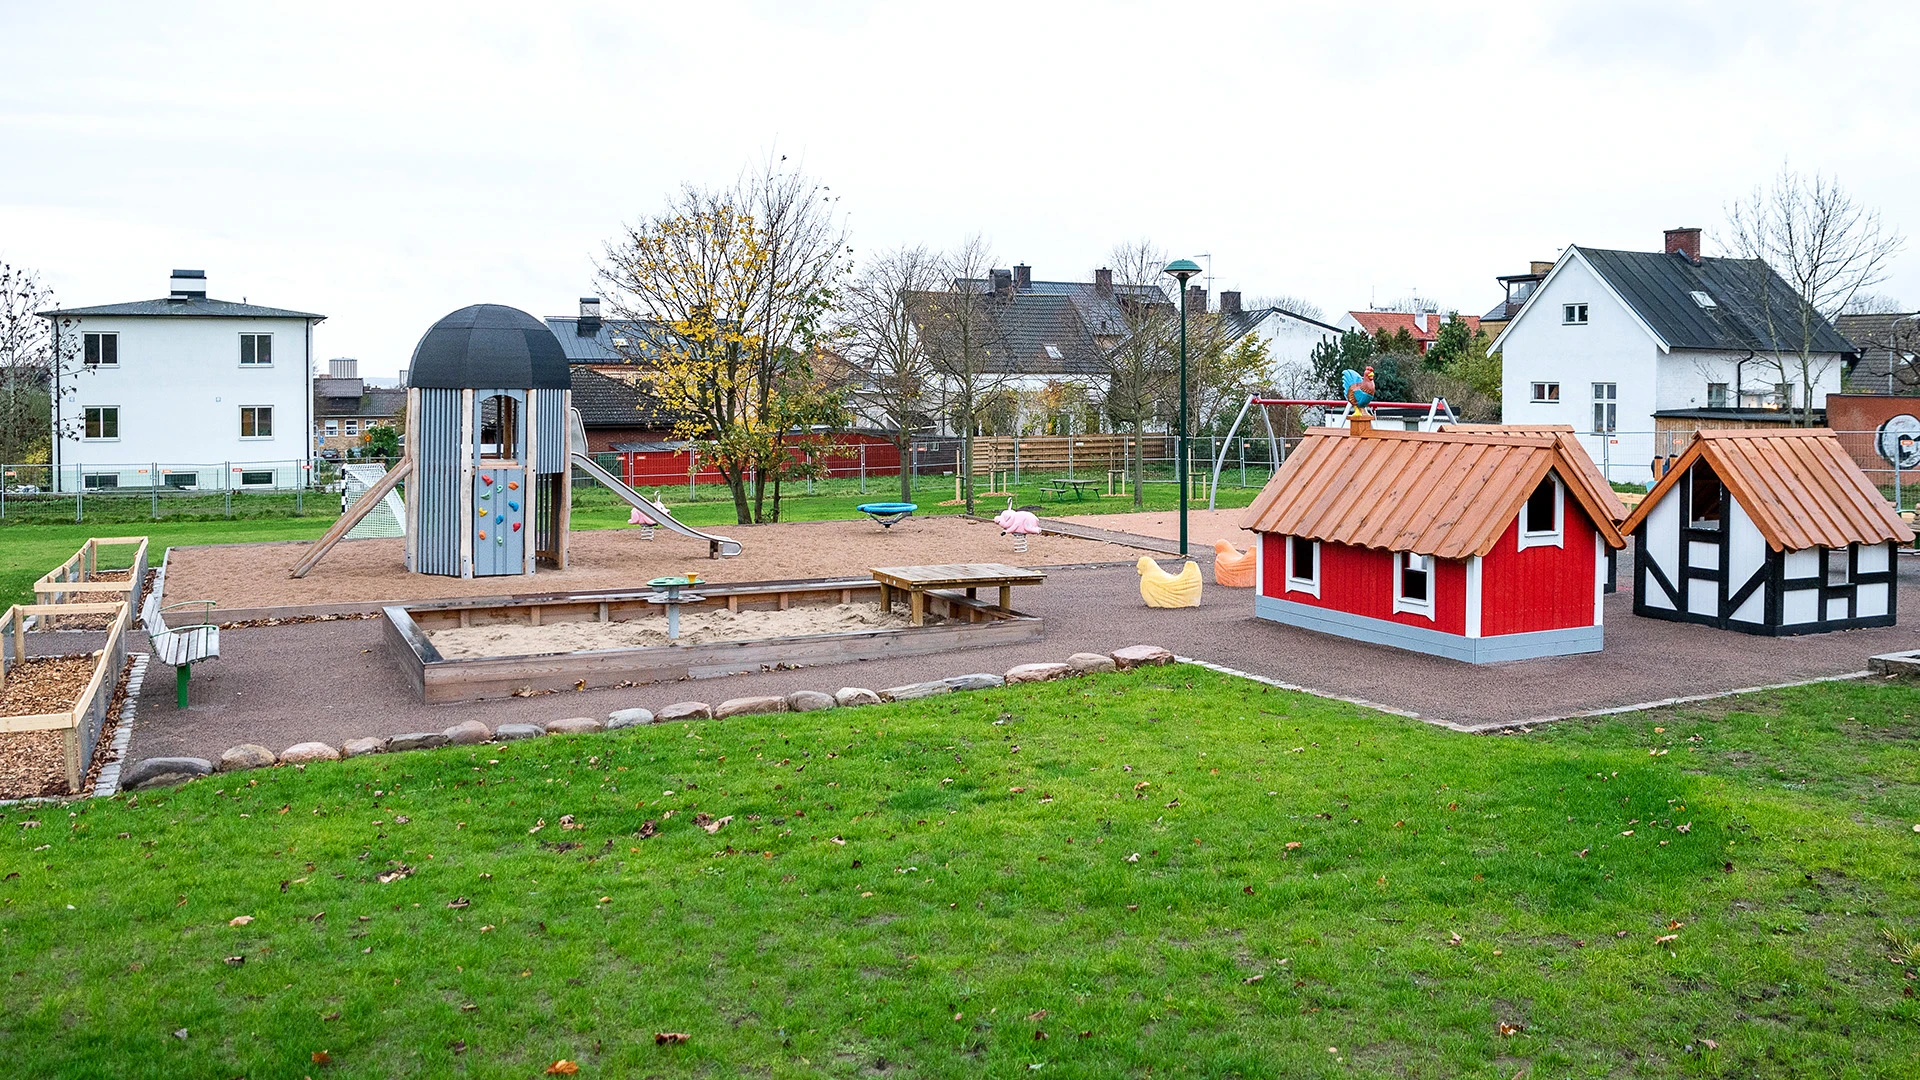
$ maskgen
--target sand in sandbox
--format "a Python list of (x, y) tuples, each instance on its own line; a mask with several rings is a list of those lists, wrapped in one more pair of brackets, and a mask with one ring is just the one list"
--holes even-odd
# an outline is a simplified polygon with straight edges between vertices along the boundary
[[(606, 622), (569, 622), (540, 625), (510, 624), (443, 628), (427, 632), (429, 639), (445, 659), (493, 656), (517, 656), (627, 648), (706, 644), (711, 642), (904, 628), (910, 624), (906, 612), (882, 613), (878, 604), (854, 602), (829, 606), (809, 606), (780, 610), (731, 611), (724, 608), (686, 608), (680, 615), (680, 636), (675, 643), (668, 640), (666, 616)], [(942, 621), (929, 614), (928, 623)]]

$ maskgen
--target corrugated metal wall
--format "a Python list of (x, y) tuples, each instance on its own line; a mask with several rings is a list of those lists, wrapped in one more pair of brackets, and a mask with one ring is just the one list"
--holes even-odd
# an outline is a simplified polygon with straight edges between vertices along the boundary
[(459, 577), (461, 532), (468, 524), (460, 511), (460, 466), (470, 453), (461, 435), (461, 394), (459, 389), (422, 388), (417, 447), (418, 472), (409, 485), (408, 499), (418, 499), (418, 572)]
[(536, 415), (536, 429), (535, 468), (540, 474), (561, 473), (569, 467), (569, 424), (568, 391), (554, 389), (537, 390)]

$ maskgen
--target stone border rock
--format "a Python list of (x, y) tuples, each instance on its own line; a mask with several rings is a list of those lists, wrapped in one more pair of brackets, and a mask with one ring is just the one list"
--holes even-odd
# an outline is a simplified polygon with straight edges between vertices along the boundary
[[(492, 731), (478, 721), (468, 720), (440, 732), (409, 732), (386, 738), (353, 738), (337, 748), (325, 743), (303, 742), (276, 754), (262, 745), (242, 744), (223, 753), (217, 767), (222, 772), (324, 761), (370, 754), (512, 741), (556, 735), (592, 734), (647, 724), (845, 708), (1061, 679), (1086, 674), (1172, 664), (1176, 658), (1169, 649), (1137, 644), (1105, 654), (1075, 653), (1064, 663), (1030, 663), (1016, 666), (1003, 674), (975, 673), (877, 690), (845, 686), (832, 693), (802, 689), (782, 696), (768, 695), (726, 699), (717, 705), (696, 701), (677, 702), (654, 712), (640, 707), (615, 710), (605, 720), (584, 716), (558, 718), (545, 724), (507, 723)], [(196, 758), (149, 758), (122, 770), (117, 760), (110, 766), (116, 786), (123, 777), (128, 790), (179, 783), (213, 773), (217, 764)], [(131, 728), (131, 711), (123, 716), (122, 735), (115, 739), (116, 753), (122, 752)], [(146, 666), (141, 662), (134, 673), (134, 694)]]

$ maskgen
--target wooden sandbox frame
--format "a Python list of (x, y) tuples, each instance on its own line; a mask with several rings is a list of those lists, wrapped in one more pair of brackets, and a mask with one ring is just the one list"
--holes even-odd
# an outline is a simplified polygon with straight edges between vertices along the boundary
[[(37, 616), (41, 625), (51, 627), (58, 615), (82, 614), (73, 605), (95, 605), (122, 600), (126, 606), (126, 616), (130, 619), (139, 608), (148, 566), (148, 537), (88, 538), (72, 557), (34, 582), (35, 607), (56, 607), (54, 611)], [(134, 546), (134, 554), (126, 581), (98, 581), (100, 548), (110, 546)]]
[(65, 772), (69, 793), (79, 793), (83, 776), (91, 760), (126, 659), (130, 607), (125, 600), (105, 603), (80, 603), (49, 605), (14, 605), (0, 616), (0, 682), (15, 665), (28, 658), (26, 623), (31, 617), (44, 621), (51, 615), (109, 615), (107, 638), (99, 653), (92, 675), (69, 711), (15, 716), (0, 716), (0, 732), (61, 731)]
[[(1037, 640), (1045, 634), (1040, 617), (1000, 609), (990, 602), (944, 592), (927, 592), (927, 610), (948, 620), (941, 625), (751, 639), (700, 644), (641, 647), (514, 656), (447, 659), (431, 644), (426, 632), (442, 627), (509, 623), (604, 622), (665, 615), (665, 606), (651, 602), (651, 590), (568, 594), (509, 600), (442, 600), (384, 607), (384, 640), (423, 703), (438, 704), (512, 696), (528, 692), (713, 677), (757, 671), (772, 665), (807, 666), (916, 655)], [(699, 585), (701, 601), (682, 608), (725, 607), (731, 610), (785, 610), (796, 605), (833, 604), (880, 598), (880, 583), (869, 578), (834, 579)]]

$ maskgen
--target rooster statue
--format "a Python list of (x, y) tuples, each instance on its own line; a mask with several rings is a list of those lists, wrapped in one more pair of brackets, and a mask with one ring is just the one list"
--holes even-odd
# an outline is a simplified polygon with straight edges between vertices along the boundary
[(1202, 578), (1198, 563), (1185, 560), (1179, 574), (1170, 574), (1163, 570), (1150, 557), (1142, 556), (1137, 563), (1142, 598), (1149, 607), (1165, 608), (1198, 607), (1200, 602), (1202, 589)]
[(1375, 369), (1369, 364), (1362, 373), (1347, 369), (1342, 372), (1341, 381), (1346, 402), (1356, 411), (1366, 411), (1371, 415), (1369, 407), (1376, 395)]
[(1243, 553), (1227, 540), (1222, 539), (1215, 542), (1214, 577), (1217, 585), (1233, 588), (1249, 588), (1255, 586), (1256, 556), (1252, 547)]

